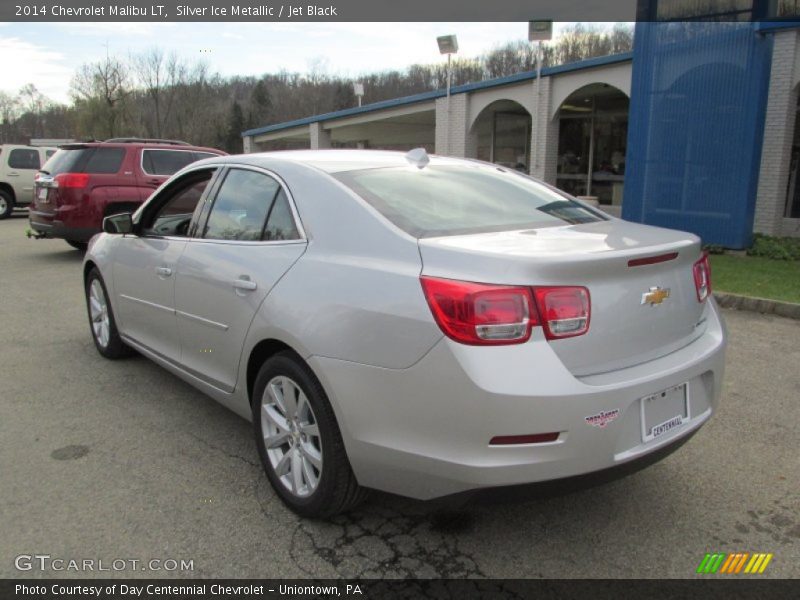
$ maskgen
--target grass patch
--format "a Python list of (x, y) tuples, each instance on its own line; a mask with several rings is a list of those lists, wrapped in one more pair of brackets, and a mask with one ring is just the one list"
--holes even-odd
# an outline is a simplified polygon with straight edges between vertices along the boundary
[(712, 287), (717, 291), (764, 298), (788, 302), (800, 303), (800, 262), (796, 261), (777, 260), (753, 256), (711, 255)]

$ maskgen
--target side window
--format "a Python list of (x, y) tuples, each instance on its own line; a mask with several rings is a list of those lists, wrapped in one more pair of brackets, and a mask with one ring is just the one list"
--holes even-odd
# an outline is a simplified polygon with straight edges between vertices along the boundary
[(299, 239), (299, 235), (287, 197), (283, 189), (281, 188), (276, 198), (268, 219), (263, 239), (272, 241), (277, 240), (290, 240)]
[(46, 160), (49, 160), (56, 152), (56, 150), (46, 150), (45, 154)]
[(20, 148), (11, 150), (8, 161), (8, 167), (16, 169), (40, 169), (40, 159), (38, 150), (34, 149), (18, 149)]
[(203, 234), (205, 239), (238, 240), (254, 241), (262, 239), (262, 233), (268, 213), (276, 195), (281, 189), (279, 183), (269, 176), (249, 170), (231, 169), (220, 188), (210, 212)]
[(96, 148), (88, 160), (82, 172), (93, 174), (116, 174), (119, 170), (125, 155), (125, 148)]
[(179, 170), (197, 160), (194, 153), (189, 151), (169, 150), (144, 149), (142, 156), (142, 165), (144, 172), (150, 175), (171, 175), (175, 173)]
[(214, 171), (212, 170), (200, 174), (194, 173), (186, 177), (182, 183), (178, 183), (170, 190), (164, 190), (168, 197), (155, 214), (146, 216), (143, 225), (143, 231), (146, 235), (169, 236), (187, 236), (190, 223), (205, 190), (209, 184)]

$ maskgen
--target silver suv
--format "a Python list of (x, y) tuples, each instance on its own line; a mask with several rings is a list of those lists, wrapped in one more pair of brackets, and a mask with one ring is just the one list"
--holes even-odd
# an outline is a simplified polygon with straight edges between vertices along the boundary
[(43, 163), (56, 152), (57, 148), (49, 147), (38, 147), (7, 144), (0, 146), (0, 219), (8, 218), (12, 213), (15, 207), (27, 207), (33, 201), (34, 178)]

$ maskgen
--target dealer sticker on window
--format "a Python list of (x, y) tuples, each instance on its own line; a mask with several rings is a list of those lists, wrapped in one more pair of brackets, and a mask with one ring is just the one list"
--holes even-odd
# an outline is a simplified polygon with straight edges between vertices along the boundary
[(683, 383), (641, 399), (641, 409), (642, 437), (644, 442), (648, 442), (661, 436), (683, 425), (689, 418), (689, 407), (688, 384)]

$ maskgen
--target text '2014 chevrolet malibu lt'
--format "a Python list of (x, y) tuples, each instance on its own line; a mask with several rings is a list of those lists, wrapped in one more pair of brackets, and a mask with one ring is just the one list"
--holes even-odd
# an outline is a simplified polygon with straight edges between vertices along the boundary
[(283, 502), (303, 516), (327, 516), (352, 508), (370, 487), (424, 500), (485, 488), (554, 480), (646, 463), (678, 446), (706, 422), (717, 408), (724, 366), (725, 330), (711, 293), (709, 266), (695, 235), (614, 219), (530, 177), (492, 164), (432, 156), (419, 149), (407, 153), (368, 151), (298, 151), (211, 158), (188, 166), (168, 180), (133, 214), (110, 215), (85, 256), (84, 273), (90, 325), (98, 351), (114, 359), (135, 349), (253, 423), (258, 450), (268, 478)]

